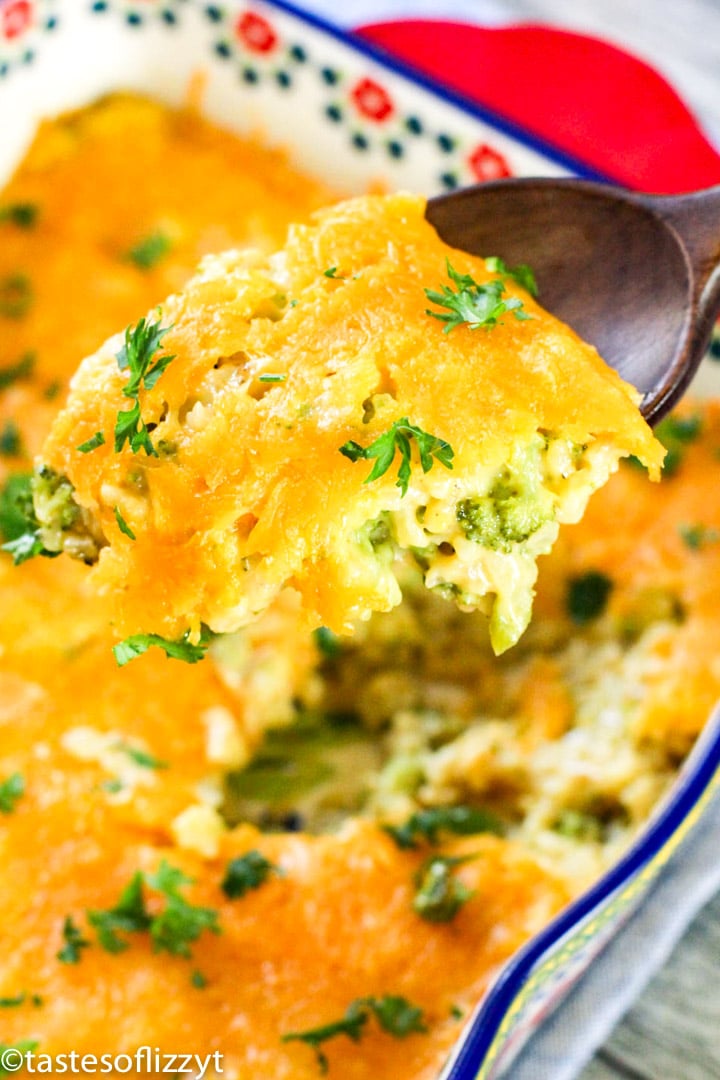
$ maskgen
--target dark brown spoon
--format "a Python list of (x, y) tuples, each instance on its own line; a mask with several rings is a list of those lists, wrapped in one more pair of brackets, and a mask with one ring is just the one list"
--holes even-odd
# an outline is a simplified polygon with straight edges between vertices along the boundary
[(483, 184), (429, 200), (427, 217), (447, 243), (475, 254), (500, 256), (510, 265), (527, 262), (534, 270), (540, 290), (540, 302), (596, 347), (605, 360), (643, 393), (642, 415), (655, 424), (683, 394), (705, 351), (714, 321), (720, 313), (720, 186), (683, 196), (650, 196), (598, 183), (575, 180), (517, 179)]

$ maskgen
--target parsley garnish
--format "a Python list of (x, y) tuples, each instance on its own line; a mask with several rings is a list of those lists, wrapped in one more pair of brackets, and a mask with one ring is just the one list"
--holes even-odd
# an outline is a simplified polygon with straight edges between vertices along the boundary
[(204, 659), (209, 641), (209, 634), (204, 630), (198, 644), (193, 644), (188, 640), (189, 630), (181, 639), (173, 641), (156, 634), (145, 634), (141, 633), (132, 635), (112, 647), (117, 664), (121, 667), (148, 651), (153, 646), (161, 648), (165, 653), (166, 657), (194, 664)]
[(32, 304), (34, 297), (30, 280), (24, 273), (14, 273), (0, 280), (0, 314), (6, 318), (17, 319), (22, 318), (27, 312)]
[(482, 327), (489, 329), (501, 323), (501, 316), (511, 311), (517, 320), (526, 320), (532, 317), (523, 310), (523, 301), (513, 296), (503, 301), (502, 294), (506, 291), (503, 281), (498, 279), (482, 284), (477, 283), (471, 275), (457, 273), (447, 259), (446, 264), (448, 276), (456, 287), (456, 291), (447, 286), (442, 286), (440, 291), (424, 289), (427, 300), (449, 311), (441, 313), (426, 308), (426, 314), (445, 323), (444, 333), (448, 333), (456, 327), (465, 324), (474, 330)]
[(0, 390), (3, 390), (12, 385), (16, 382), (29, 379), (33, 373), (37, 358), (35, 352), (27, 352), (15, 363), (5, 367), (0, 367)]
[(282, 1035), (282, 1042), (299, 1041), (306, 1043), (315, 1051), (317, 1061), (322, 1073), (327, 1073), (329, 1065), (327, 1057), (320, 1048), (323, 1043), (339, 1035), (344, 1035), (355, 1042), (359, 1042), (370, 1017), (374, 1016), (382, 1030), (398, 1038), (404, 1038), (414, 1033), (426, 1033), (427, 1027), (421, 1009), (400, 996), (386, 995), (380, 998), (374, 997), (360, 998), (351, 1003), (342, 1019), (302, 1032), (292, 1032)]
[(138, 241), (127, 253), (126, 258), (142, 270), (150, 270), (168, 254), (172, 247), (172, 242), (166, 233), (159, 230)]
[(41, 1007), (43, 1003), (42, 997), (37, 994), (32, 994), (24, 991), (13, 997), (0, 997), (0, 1008), (11, 1008), (21, 1006), (27, 1002), (31, 1003), (34, 1007)]
[(138, 766), (152, 770), (163, 770), (169, 768), (169, 763), (156, 757), (152, 754), (123, 742), (114, 745), (114, 749), (123, 753)]
[(171, 328), (162, 328), (159, 321), (154, 323), (149, 319), (141, 318), (135, 327), (128, 327), (125, 332), (125, 340), (122, 349), (115, 355), (121, 371), (129, 371), (130, 379), (123, 389), (123, 395), (134, 402), (130, 409), (118, 411), (115, 429), (115, 451), (120, 452), (127, 441), (133, 453), (138, 453), (142, 448), (148, 456), (158, 456), (150, 438), (149, 429), (141, 417), (139, 396), (142, 389), (152, 390), (168, 365), (174, 359), (174, 355), (166, 355), (155, 358), (161, 347), (162, 340)]
[[(215, 910), (191, 904), (178, 890), (195, 882), (181, 871), (163, 860), (154, 874), (137, 871), (123, 891), (117, 904), (109, 910), (88, 910), (87, 919), (96, 932), (99, 945), (113, 955), (129, 948), (129, 942), (121, 934), (149, 932), (155, 953), (164, 951), (176, 956), (191, 957), (189, 944), (196, 941), (204, 930), (219, 934), (218, 914)], [(145, 886), (159, 893), (165, 898), (165, 908), (158, 913), (152, 914), (148, 909), (145, 897)]]
[(342, 645), (338, 636), (328, 628), (323, 626), (316, 629), (313, 635), (315, 643), (319, 651), (327, 658), (336, 658), (342, 651)]
[(124, 951), (130, 946), (124, 938), (118, 936), (118, 932), (128, 933), (145, 931), (149, 929), (152, 921), (145, 905), (143, 890), (143, 874), (138, 870), (122, 892), (119, 901), (113, 908), (106, 910), (88, 910), (87, 915), (88, 921), (96, 932), (99, 944), (108, 952), (114, 954)]
[[(662, 420), (655, 428), (655, 434), (667, 451), (662, 467), (663, 475), (668, 478), (674, 475), (682, 463), (687, 445), (693, 442), (700, 436), (702, 429), (702, 418), (698, 415), (683, 417), (671, 415)], [(630, 458), (633, 464), (638, 461), (634, 458)]]
[(262, 374), (258, 377), (258, 381), (264, 383), (281, 383), (285, 381), (287, 377), (286, 374), (278, 374), (269, 373), (265, 374)]
[(197, 989), (202, 989), (206, 988), (208, 981), (205, 975), (200, 970), (195, 970), (191, 973), (190, 980), (192, 986)]
[(355, 463), (359, 459), (376, 459), (373, 468), (363, 483), (369, 483), (386, 474), (399, 450), (401, 458), (396, 486), (400, 488), (403, 496), (407, 493), (411, 472), (412, 456), (411, 437), (415, 440), (423, 472), (427, 473), (432, 467), (435, 459), (451, 471), (454, 452), (450, 444), (410, 423), (406, 416), (393, 423), (387, 431), (366, 448), (351, 440), (339, 448), (341, 453)]
[(19, 202), (10, 204), (0, 207), (0, 222), (8, 222), (24, 229), (30, 229), (34, 227), (36, 223), (38, 214), (38, 208), (36, 204)]
[(678, 526), (678, 531), (683, 541), (689, 549), (695, 551), (699, 550), (707, 543), (717, 542), (720, 538), (720, 533), (717, 529), (701, 524), (683, 525)]
[(14, 420), (10, 418), (6, 422), (0, 434), (0, 456), (14, 457), (21, 456), (23, 452), (23, 445), (20, 431)]
[(103, 431), (98, 431), (88, 440), (77, 446), (77, 450), (82, 453), (88, 453), (105, 444), (105, 437)]
[(453, 806), (424, 808), (416, 812), (403, 824), (398, 826), (386, 825), (384, 829), (401, 849), (416, 849), (421, 841), (433, 844), (437, 843), (439, 834), (445, 832), (457, 835), (474, 835), (482, 833), (490, 833), (501, 836), (504, 830), (500, 820), (486, 810), (461, 805)]
[(183, 886), (193, 884), (193, 879), (188, 877), (180, 870), (162, 861), (155, 874), (145, 874), (145, 880), (151, 888), (163, 894), (166, 900), (165, 910), (153, 917), (150, 927), (150, 932), (155, 952), (166, 951), (174, 955), (187, 957), (191, 955), (189, 946), (206, 930), (219, 935), (218, 913), (213, 909), (192, 905), (178, 891)]
[(64, 944), (60, 951), (56, 954), (59, 961), (66, 964), (77, 964), (80, 962), (82, 949), (90, 947), (90, 942), (84, 938), (80, 930), (76, 925), (71, 917), (67, 916), (64, 921), (62, 933)]
[(417, 889), (413, 902), (413, 910), (424, 919), (433, 922), (450, 922), (464, 904), (474, 895), (474, 891), (469, 889), (452, 874), (453, 869), (475, 857), (471, 855), (454, 857), (437, 855), (427, 859), (418, 870), (414, 879)]
[(33, 510), (31, 484), (32, 478), (30, 474), (14, 474), (8, 478), (0, 493), (0, 533), (7, 541), (0, 546), (0, 550), (6, 551), (12, 555), (14, 564), (18, 565), (37, 555), (54, 558), (60, 553), (47, 551), (40, 538), (39, 524)]
[(485, 266), (488, 271), (513, 280), (533, 297), (538, 297), (538, 288), (534, 273), (527, 264), (520, 264), (512, 268), (508, 267), (502, 259), (496, 256), (485, 258)]
[(267, 879), (271, 872), (282, 874), (281, 870), (267, 859), (258, 850), (251, 850), (244, 855), (229, 861), (221, 887), (226, 896), (231, 899), (241, 898), (250, 890), (259, 888)]
[(8, 815), (14, 811), (17, 802), (25, 792), (25, 781), (21, 774), (16, 772), (12, 774), (6, 779), (0, 782), (0, 813)]
[(119, 528), (121, 532), (132, 540), (136, 540), (136, 536), (132, 529), (125, 520), (118, 506), (114, 506), (114, 515)]
[(591, 570), (584, 574), (570, 579), (567, 587), (566, 604), (569, 615), (574, 622), (580, 625), (587, 623), (598, 617), (605, 609), (613, 584), (610, 578), (602, 572)]
[(333, 266), (323, 271), (323, 275), (328, 278), (336, 280), (341, 280), (344, 276), (337, 273), (339, 267)]

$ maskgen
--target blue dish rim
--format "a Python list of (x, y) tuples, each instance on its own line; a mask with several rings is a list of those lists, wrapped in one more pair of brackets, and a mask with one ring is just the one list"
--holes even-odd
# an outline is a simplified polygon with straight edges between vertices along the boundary
[[(705, 733), (667, 801), (626, 854), (596, 884), (570, 905), (542, 931), (531, 939), (507, 964), (482, 1003), (477, 1014), (461, 1037), (458, 1053), (442, 1080), (474, 1080), (482, 1066), (509, 1009), (537, 963), (569, 933), (600, 908), (659, 855), (705, 795), (720, 771), (720, 705), (708, 718)], [(284, 12), (330, 36), (466, 113), (492, 126), (583, 178), (613, 184), (611, 176), (591, 167), (487, 108), (481, 106), (381, 49), (313, 13), (305, 11), (287, 0), (261, 0), (264, 5)]]
[(261, 0), (264, 6), (277, 9), (317, 29), (426, 90), (447, 103), (495, 128), (529, 148), (569, 170), (577, 177), (608, 183), (617, 183), (610, 174), (598, 170), (540, 137), (530, 132), (487, 107), (479, 105), (447, 86), (406, 63), (380, 47), (373, 44), (311, 12), (306, 11), (288, 0)]

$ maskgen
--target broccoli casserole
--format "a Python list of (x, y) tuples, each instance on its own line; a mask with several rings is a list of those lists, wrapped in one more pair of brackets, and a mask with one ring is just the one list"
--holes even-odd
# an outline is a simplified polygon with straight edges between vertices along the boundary
[[(280, 248), (287, 225), (336, 200), (336, 194), (299, 174), (279, 155), (147, 102), (121, 97), (45, 125), (0, 201), (0, 281), (9, 282), (0, 311), (0, 644), (0, 1044), (45, 1052), (130, 1053), (144, 1045), (223, 1059), (204, 1076), (315, 1079), (322, 1071), (351, 1080), (434, 1080), (473, 1008), (511, 955), (615, 860), (666, 791), (720, 692), (714, 644), (719, 632), (720, 512), (709, 495), (720, 471), (720, 408), (690, 406), (660, 428), (667, 455), (660, 484), (651, 484), (639, 461), (629, 458), (593, 497), (581, 523), (564, 527), (551, 553), (541, 559), (534, 619), (517, 646), (496, 658), (483, 611), (461, 612), (443, 588), (428, 588), (428, 559), (452, 558), (447, 552), (410, 551), (393, 565), (403, 602), (360, 623), (352, 637), (324, 625), (311, 632), (298, 591), (281, 590), (261, 617), (240, 632), (213, 637), (203, 663), (181, 664), (152, 649), (120, 668), (114, 657), (116, 598), (98, 591), (84, 564), (67, 558), (26, 557), (28, 530), (40, 527), (29, 502), (32, 464), (57, 417), (78, 357), (185, 285), (199, 256), (229, 247)], [(578, 469), (578, 451), (538, 439), (536, 425), (502, 478), (453, 496), (452, 530), (479, 529), (495, 554), (526, 526), (511, 470), (542, 510), (564, 471)], [(415, 444), (407, 500), (396, 486), (399, 456), (376, 490), (365, 482), (374, 461), (332, 453), (362, 499), (393, 498), (391, 523), (367, 531), (365, 552), (375, 575), (384, 573), (390, 531), (417, 529), (413, 484), (450, 484), (463, 474), (464, 437), (452, 424), (450, 401), (407, 421), (453, 446), (452, 471), (439, 461), (424, 475)], [(87, 530), (69, 509), (70, 484), (92, 483), (54, 459), (55, 476), (42, 476), (48, 525), (117, 557), (139, 551), (148, 501), (121, 480)], [(77, 457), (80, 469), (104, 469), (133, 455), (111, 453), (122, 380), (114, 355), (123, 342), (110, 346), (108, 420), (73, 433), (72, 447), (105, 430), (106, 444)], [(329, 304), (344, 305), (358, 271), (322, 254), (310, 285)], [(383, 414), (382, 399), (364, 426), (362, 409), (339, 437), (365, 449), (404, 412)], [(462, 327), (447, 334), (423, 309), (443, 310), (422, 295), (448, 284), (442, 256), (419, 299), (426, 335), (450, 346)], [(289, 384), (258, 379), (286, 369), (254, 366), (252, 406), (269, 408)], [(174, 569), (160, 553), (136, 588), (155, 597)], [(241, 366), (237, 360), (206, 372), (212, 402)], [(655, 447), (638, 428), (622, 448), (657, 462)], [(209, 207), (203, 197), (208, 173), (228, 176)], [(148, 422), (151, 395), (176, 378), (170, 363), (140, 409)], [(452, 266), (477, 281), (498, 276), (457, 259)], [(583, 447), (589, 431), (565, 433), (559, 421), (546, 427)], [(509, 310), (500, 331), (514, 336), (526, 328)], [(174, 460), (137, 455), (150, 474)], [(532, 298), (508, 282), (508, 293), (536, 313)], [(179, 352), (168, 333), (162, 353)]]

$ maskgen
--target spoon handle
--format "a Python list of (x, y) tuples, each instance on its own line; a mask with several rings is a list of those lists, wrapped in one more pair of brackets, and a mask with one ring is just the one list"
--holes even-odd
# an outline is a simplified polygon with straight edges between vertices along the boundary
[(641, 201), (671, 226), (680, 239), (687, 253), (692, 277), (692, 288), (696, 309), (695, 317), (698, 323), (698, 338), (710, 331), (712, 324), (720, 312), (720, 184), (707, 190), (680, 196), (644, 196)]

